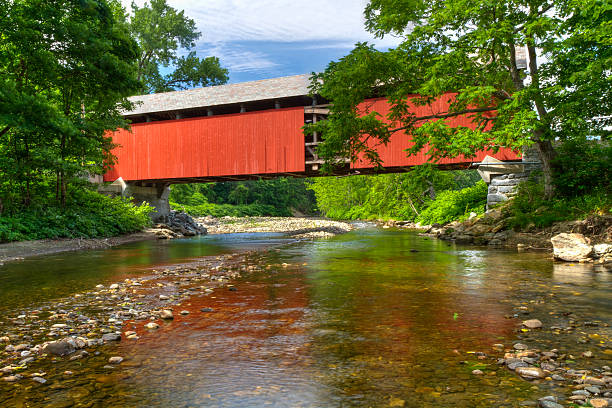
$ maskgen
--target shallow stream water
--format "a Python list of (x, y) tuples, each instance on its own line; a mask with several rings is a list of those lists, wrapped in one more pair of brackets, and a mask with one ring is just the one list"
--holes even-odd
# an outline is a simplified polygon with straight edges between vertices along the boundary
[[(155, 332), (143, 332), (140, 339), (103, 347), (101, 355), (73, 362), (66, 359), (49, 364), (47, 384), (23, 382), (0, 385), (0, 406), (265, 407), (492, 407), (511, 407), (548, 395), (566, 395), (565, 385), (545, 380), (525, 381), (489, 359), (478, 361), (474, 352), (489, 353), (496, 342), (510, 347), (517, 341), (546, 350), (554, 348), (576, 355), (576, 369), (610, 365), (610, 325), (612, 321), (612, 273), (588, 265), (554, 264), (548, 255), (457, 246), (404, 231), (364, 228), (330, 239), (296, 243), (278, 234), (237, 234), (161, 242), (144, 242), (115, 248), (34, 258), (0, 267), (0, 315), (13, 315), (103, 284), (150, 273), (150, 269), (212, 255), (256, 249), (270, 249), (256, 257), (261, 271), (244, 275), (234, 283), (236, 290), (194, 296), (179, 307), (190, 314), (178, 315)], [(568, 326), (570, 320), (590, 323), (570, 335), (546, 329), (552, 326)], [(521, 332), (520, 321), (533, 318), (542, 320), (545, 330)], [(105, 367), (109, 355), (124, 356), (125, 362), (114, 368)], [(594, 352), (594, 359), (579, 358), (586, 349)], [(471, 374), (476, 367), (485, 372), (481, 377)], [(136, 330), (136, 323), (128, 323), (123, 330)], [(66, 370), (76, 373), (68, 378), (58, 374)], [(202, 308), (210, 308), (213, 312), (201, 313)]]

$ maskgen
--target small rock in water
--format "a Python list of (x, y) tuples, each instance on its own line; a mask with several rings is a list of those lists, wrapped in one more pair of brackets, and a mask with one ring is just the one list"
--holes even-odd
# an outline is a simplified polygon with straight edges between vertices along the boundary
[(109, 358), (108, 362), (111, 364), (119, 364), (124, 360), (123, 357), (118, 356), (114, 356), (114, 357)]
[(536, 319), (531, 319), (522, 322), (522, 325), (530, 329), (542, 328), (542, 323), (540, 320)]
[(182, 315), (189, 315), (190, 313), (190, 312), (186, 310), (183, 310), (179, 313)]
[(201, 312), (209, 313), (214, 311), (214, 309), (209, 307), (206, 307), (201, 309)]
[(586, 351), (582, 353), (582, 356), (588, 358), (592, 358), (593, 356), (593, 355), (592, 351)]
[(168, 300), (169, 298), (168, 296), (164, 295), (159, 295), (159, 299), (162, 300)]
[(64, 339), (59, 341), (49, 343), (43, 348), (43, 352), (54, 355), (59, 356), (63, 356), (68, 355), (76, 351), (76, 347), (68, 341)]
[(515, 371), (517, 374), (524, 378), (530, 379), (543, 378), (545, 377), (545, 374), (542, 369), (541, 369), (537, 367), (517, 367)]
[(484, 372), (478, 369), (476, 369), (472, 371), (472, 374), (475, 375), (483, 375), (484, 373)]
[(33, 377), (32, 380), (41, 384), (45, 384), (47, 381), (47, 380), (41, 377)]
[(160, 326), (156, 323), (152, 322), (145, 324), (145, 328), (152, 330), (158, 329), (159, 327)]
[(596, 399), (592, 399), (589, 401), (592, 407), (595, 408), (604, 408), (609, 407), (610, 404), (607, 399), (599, 398), (594, 398)]
[(110, 285), (109, 289), (114, 290), (114, 289), (118, 289), (119, 288), (119, 284), (114, 284)]
[(3, 381), (10, 382), (15, 382), (19, 380), (20, 378), (17, 376), (12, 375), (12, 376), (5, 377), (1, 378)]
[[(543, 399), (545, 398), (538, 400), (540, 408), (564, 408), (564, 406), (558, 403), (557, 403), (555, 399)], [(549, 397), (544, 397), (547, 398)], [(553, 398), (555, 397), (550, 397)]]
[(521, 343), (517, 343), (513, 345), (513, 348), (516, 350), (526, 350), (528, 347), (525, 345)]
[(173, 312), (170, 310), (162, 310), (160, 314), (160, 316), (162, 319), (169, 320), (173, 319)]
[(0, 343), (8, 343), (10, 342), (10, 338), (7, 336), (3, 336), (5, 337), (0, 337)]
[(116, 341), (120, 341), (121, 339), (121, 335), (116, 333), (107, 333), (102, 336), (102, 340), (105, 342)]
[(520, 367), (528, 367), (528, 364), (523, 361), (517, 358), (514, 358), (506, 360), (506, 366), (511, 370), (515, 370)]

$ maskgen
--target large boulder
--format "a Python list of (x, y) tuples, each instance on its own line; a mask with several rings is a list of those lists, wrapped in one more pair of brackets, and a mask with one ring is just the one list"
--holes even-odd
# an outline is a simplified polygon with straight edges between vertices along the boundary
[(590, 243), (590, 240), (581, 234), (575, 233), (561, 233), (551, 238), (551, 242), (553, 246), (553, 252), (555, 259), (571, 262), (578, 261), (588, 258), (593, 253), (593, 248)]

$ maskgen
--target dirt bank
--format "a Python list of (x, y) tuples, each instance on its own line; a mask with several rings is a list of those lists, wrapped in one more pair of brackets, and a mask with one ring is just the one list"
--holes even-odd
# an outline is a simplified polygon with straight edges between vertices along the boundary
[(0, 244), (0, 265), (5, 262), (17, 260), (28, 257), (51, 254), (70, 251), (107, 248), (132, 242), (156, 239), (155, 233), (148, 231), (121, 236), (108, 238), (90, 239), (73, 239), (45, 240), (25, 241)]

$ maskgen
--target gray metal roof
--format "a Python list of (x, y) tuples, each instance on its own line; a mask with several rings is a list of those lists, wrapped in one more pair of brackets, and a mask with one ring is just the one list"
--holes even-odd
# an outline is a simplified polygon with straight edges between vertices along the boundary
[(231, 104), (308, 95), (308, 87), (310, 83), (310, 74), (299, 75), (261, 80), (256, 81), (208, 87), (181, 91), (135, 96), (128, 99), (137, 104), (133, 110), (124, 112), (124, 115), (129, 116), (150, 113), (173, 111), (186, 109), (210, 107)]

